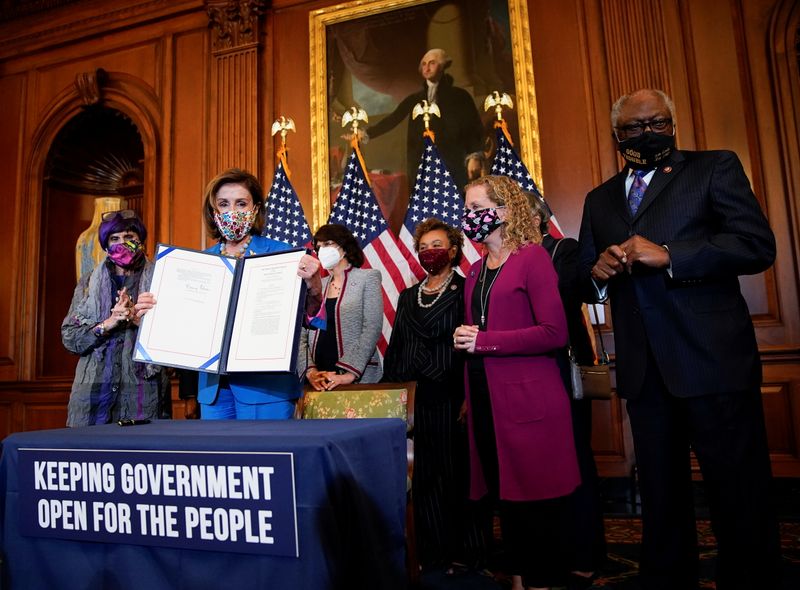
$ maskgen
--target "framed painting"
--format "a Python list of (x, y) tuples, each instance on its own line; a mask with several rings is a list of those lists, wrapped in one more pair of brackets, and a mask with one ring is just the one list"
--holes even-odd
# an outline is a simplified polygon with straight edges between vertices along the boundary
[(354, 106), (365, 111), (370, 121), (363, 123), (362, 151), (374, 192), (392, 228), (397, 230), (403, 219), (416, 174), (423, 141), (420, 121), (412, 122), (413, 105), (424, 99), (436, 102), (442, 115), (430, 125), (436, 130), (436, 142), (445, 164), (461, 189), (470, 177), (490, 169), (495, 141), (495, 108), (484, 109), (484, 100), (495, 91), (510, 95), (514, 108), (503, 111), (513, 142), (541, 188), (541, 168), (538, 127), (526, 0), (358, 0), (310, 12), (310, 42), (313, 221), (314, 229), (325, 223), (339, 189), (350, 151), (349, 128), (342, 128), (342, 116)]

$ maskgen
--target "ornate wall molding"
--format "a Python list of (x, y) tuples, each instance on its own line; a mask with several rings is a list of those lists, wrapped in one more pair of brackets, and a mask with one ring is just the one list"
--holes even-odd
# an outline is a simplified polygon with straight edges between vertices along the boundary
[(261, 94), (259, 82), (259, 37), (264, 15), (269, 5), (268, 0), (206, 0), (212, 49), (211, 80), (212, 90), (209, 145), (208, 178), (212, 177), (225, 168), (236, 166), (257, 173), (258, 169), (259, 104)]
[(264, 14), (269, 5), (268, 0), (207, 0), (206, 2), (209, 24), (212, 34), (212, 45), (214, 53), (234, 49), (247, 47), (257, 44), (260, 27), (260, 17)]
[(99, 68), (93, 71), (78, 73), (75, 78), (75, 87), (85, 107), (101, 104), (103, 87), (107, 81), (108, 76), (105, 70)]

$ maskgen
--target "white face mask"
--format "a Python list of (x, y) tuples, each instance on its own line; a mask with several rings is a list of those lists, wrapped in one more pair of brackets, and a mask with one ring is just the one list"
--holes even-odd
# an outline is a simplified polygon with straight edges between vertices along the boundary
[(337, 247), (333, 246), (322, 246), (318, 252), (318, 258), (322, 266), (327, 270), (331, 270), (339, 263), (342, 258), (342, 255)]

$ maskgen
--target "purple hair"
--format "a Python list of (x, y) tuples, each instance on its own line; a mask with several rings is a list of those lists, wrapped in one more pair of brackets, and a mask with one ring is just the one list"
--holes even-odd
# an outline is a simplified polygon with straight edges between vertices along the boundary
[(130, 230), (137, 233), (142, 243), (146, 242), (147, 234), (147, 230), (143, 223), (135, 213), (132, 217), (123, 217), (119, 212), (109, 220), (101, 222), (98, 232), (98, 239), (103, 250), (107, 250), (108, 246), (108, 241), (111, 234)]

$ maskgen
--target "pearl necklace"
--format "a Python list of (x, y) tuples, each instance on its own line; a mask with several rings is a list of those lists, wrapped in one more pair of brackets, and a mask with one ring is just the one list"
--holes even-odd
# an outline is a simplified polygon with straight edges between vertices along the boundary
[[(426, 276), (424, 280), (420, 284), (417, 294), (417, 302), (420, 307), (425, 308), (432, 308), (445, 292), (447, 287), (450, 283), (454, 275), (454, 269), (451, 268), (451, 271), (443, 283), (438, 287), (429, 291), (426, 288), (430, 276)], [(436, 297), (429, 303), (423, 303), (422, 299), (422, 295), (423, 289), (430, 294), (437, 293)]]
[(225, 256), (239, 258), (244, 254), (246, 250), (249, 246), (252, 240), (252, 234), (250, 234), (244, 244), (239, 248), (238, 252), (232, 253), (227, 253), (226, 246), (227, 242), (221, 242), (220, 255)]

